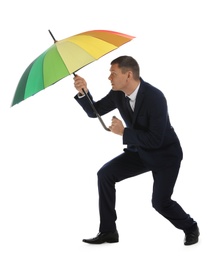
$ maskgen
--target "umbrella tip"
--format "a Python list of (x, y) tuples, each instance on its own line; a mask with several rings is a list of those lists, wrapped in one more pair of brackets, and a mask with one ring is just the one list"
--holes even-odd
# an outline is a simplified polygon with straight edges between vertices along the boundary
[(50, 30), (48, 30), (50, 34), (54, 41), (55, 44), (57, 41)]

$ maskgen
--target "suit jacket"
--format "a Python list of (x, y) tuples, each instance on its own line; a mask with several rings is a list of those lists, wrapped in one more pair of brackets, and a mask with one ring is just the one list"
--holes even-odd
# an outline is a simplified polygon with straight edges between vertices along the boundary
[[(137, 150), (143, 163), (151, 170), (156, 170), (160, 168), (167, 167), (174, 165), (179, 165), (182, 158), (182, 149), (178, 138), (173, 128), (170, 123), (167, 106), (166, 98), (162, 92), (148, 83), (140, 79), (141, 83), (137, 94), (134, 112), (132, 120), (129, 116), (128, 110), (125, 101), (125, 94), (121, 91), (115, 91), (111, 90), (107, 95), (97, 102), (93, 101), (95, 107), (100, 115), (103, 115), (117, 108), (126, 124), (123, 136), (123, 144), (127, 144), (127, 150)], [(84, 98), (79, 98), (76, 94), (75, 98), (85, 111), (89, 117), (96, 117), (86, 97)], [(93, 100), (92, 95), (88, 93), (91, 99)]]

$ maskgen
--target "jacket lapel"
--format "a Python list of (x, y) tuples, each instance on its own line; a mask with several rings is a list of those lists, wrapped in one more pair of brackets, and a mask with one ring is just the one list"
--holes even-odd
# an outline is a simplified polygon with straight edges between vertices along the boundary
[(137, 95), (136, 100), (135, 107), (133, 115), (133, 119), (132, 123), (134, 124), (134, 123), (136, 119), (141, 106), (143, 102), (144, 96), (145, 87), (143, 83), (143, 81), (141, 78), (141, 82)]

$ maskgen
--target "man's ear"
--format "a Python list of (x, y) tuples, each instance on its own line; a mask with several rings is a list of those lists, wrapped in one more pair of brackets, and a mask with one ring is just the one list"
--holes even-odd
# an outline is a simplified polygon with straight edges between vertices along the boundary
[(127, 75), (128, 79), (133, 78), (133, 74), (132, 71), (128, 71), (127, 73), (129, 73)]

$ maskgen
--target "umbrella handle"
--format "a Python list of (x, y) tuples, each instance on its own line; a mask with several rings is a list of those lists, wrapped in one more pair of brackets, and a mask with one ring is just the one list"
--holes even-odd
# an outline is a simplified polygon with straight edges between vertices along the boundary
[(105, 130), (110, 131), (110, 129), (106, 127), (106, 126), (101, 117), (94, 106), (94, 105), (88, 94), (86, 93), (84, 89), (82, 89), (83, 92), (88, 99), (93, 110), (100, 122)]
[[(106, 131), (110, 131), (110, 129), (106, 127), (105, 123), (104, 122), (94, 106), (94, 105), (88, 94), (86, 93), (84, 89), (82, 89), (82, 90), (84, 94), (87, 98), (94, 112), (99, 120), (103, 127)], [(73, 75), (76, 76), (75, 72), (73, 72)]]

